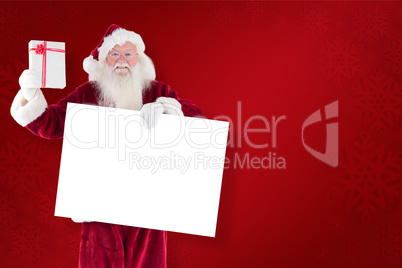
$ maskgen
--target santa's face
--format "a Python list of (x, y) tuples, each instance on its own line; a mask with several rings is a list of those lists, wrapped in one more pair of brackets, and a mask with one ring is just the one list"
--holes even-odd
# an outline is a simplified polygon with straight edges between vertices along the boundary
[[(106, 59), (108, 66), (112, 68), (112, 72), (113, 72), (118, 75), (124, 76), (131, 72), (132, 69), (136, 64), (138, 60), (137, 50), (135, 45), (134, 45), (130, 42), (126, 42), (123, 46), (117, 45), (114, 46), (114, 47), (109, 54)], [(116, 52), (120, 54), (119, 58), (114, 60), (113, 59), (112, 60), (111, 53)], [(124, 56), (124, 54), (129, 52), (134, 55), (131, 59), (127, 60)]]

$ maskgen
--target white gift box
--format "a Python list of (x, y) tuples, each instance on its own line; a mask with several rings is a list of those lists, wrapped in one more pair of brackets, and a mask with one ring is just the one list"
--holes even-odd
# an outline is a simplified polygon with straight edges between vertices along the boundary
[(41, 88), (57, 88), (61, 89), (65, 88), (66, 84), (65, 65), (65, 42), (59, 42), (39, 41), (33, 40), (29, 42), (29, 69), (33, 70), (40, 74), (41, 79), (42, 83)]

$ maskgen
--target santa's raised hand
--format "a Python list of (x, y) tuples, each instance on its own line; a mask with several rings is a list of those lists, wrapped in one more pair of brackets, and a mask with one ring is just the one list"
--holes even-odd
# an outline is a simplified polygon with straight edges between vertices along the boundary
[(34, 70), (27, 69), (22, 72), (22, 73), (19, 79), (19, 82), (21, 89), (23, 97), (28, 101), (30, 101), (35, 95), (38, 90), (41, 86), (41, 80), (39, 76)]

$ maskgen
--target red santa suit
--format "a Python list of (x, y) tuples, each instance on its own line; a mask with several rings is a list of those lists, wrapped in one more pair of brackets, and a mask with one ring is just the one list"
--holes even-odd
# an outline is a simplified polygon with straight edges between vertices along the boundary
[[(121, 268), (125, 267), (146, 268), (166, 268), (167, 240), (167, 235), (164, 231), (95, 222), (84, 222), (82, 226), (79, 266), (100, 268), (112, 267)], [(90, 81), (80, 86), (56, 104), (48, 106), (42, 92), (39, 89), (28, 103), (24, 98), (21, 89), (17, 94), (11, 108), (11, 114), (18, 123), (26, 127), (35, 134), (43, 138), (52, 139), (63, 137), (67, 102), (99, 105), (100, 99), (98, 92), (96, 81)], [(175, 114), (181, 114), (181, 112), (186, 116), (202, 116), (202, 112), (195, 104), (188, 100), (180, 99), (175, 91), (171, 90), (169, 86), (163, 83), (153, 80), (147, 89), (143, 90), (143, 104), (154, 102), (167, 103), (173, 108)], [(84, 68), (91, 76), (95, 75), (97, 60), (105, 50), (99, 49), (106, 44), (106, 50), (111, 49), (107, 47), (114, 46), (113, 41), (106, 39), (117, 29), (122, 29), (113, 24), (107, 31), (103, 40), (99, 45), (84, 62)], [(140, 52), (145, 49), (141, 39), (129, 32), (128, 40), (136, 45)], [(151, 78), (155, 76), (151, 72)]]
[[(80, 86), (63, 99), (56, 104), (48, 106), (42, 114), (38, 118), (26, 125), (29, 130), (35, 134), (48, 139), (53, 139), (63, 137), (65, 116), (67, 104), (68, 102), (75, 103), (98, 105), (98, 95), (95, 82), (87, 82)], [(156, 81), (152, 81), (149, 88), (143, 92), (143, 104), (154, 102), (175, 102), (176, 99), (181, 106), (181, 110), (185, 116), (189, 116), (193, 117), (198, 116), (202, 116), (201, 110), (192, 102), (188, 100), (179, 98), (177, 92), (171, 90), (169, 86), (161, 82)], [(36, 94), (42, 94), (39, 90)], [(173, 105), (170, 107), (174, 107), (177, 105)]]

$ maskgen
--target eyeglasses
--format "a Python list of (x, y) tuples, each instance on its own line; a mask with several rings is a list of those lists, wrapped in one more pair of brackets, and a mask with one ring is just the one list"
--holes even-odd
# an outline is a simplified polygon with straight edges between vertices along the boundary
[(134, 53), (130, 51), (122, 53), (120, 53), (116, 51), (111, 51), (109, 54), (112, 60), (118, 60), (120, 57), (121, 54), (123, 56), (125, 60), (129, 61), (133, 59), (139, 53)]

